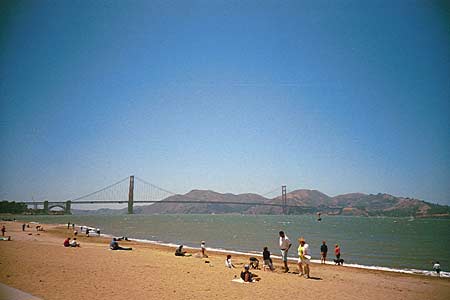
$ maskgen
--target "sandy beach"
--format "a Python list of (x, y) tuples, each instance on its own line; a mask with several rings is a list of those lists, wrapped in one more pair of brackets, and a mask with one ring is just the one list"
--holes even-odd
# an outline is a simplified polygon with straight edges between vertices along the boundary
[[(249, 284), (242, 284), (231, 281), (236, 275), (238, 278), (243, 265), (248, 262), (248, 257), (233, 255), (233, 261), (237, 269), (228, 269), (224, 267), (225, 254), (208, 251), (209, 258), (183, 257), (174, 256), (175, 248), (149, 244), (121, 241), (121, 245), (133, 247), (133, 251), (111, 251), (108, 246), (109, 239), (98, 237), (87, 237), (83, 234), (78, 234), (81, 248), (66, 248), (62, 246), (63, 239), (74, 232), (65, 226), (45, 225), (45, 232), (37, 232), (32, 226), (22, 233), (21, 222), (2, 222), (7, 228), (6, 235), (11, 235), (12, 241), (0, 241), (0, 282), (44, 299), (226, 299), (265, 299), (306, 297), (310, 299), (417, 299), (450, 299), (450, 280), (434, 277), (393, 273), (327, 265), (311, 264), (311, 279), (303, 278), (294, 273), (298, 270), (294, 263), (290, 263), (291, 274), (282, 273), (280, 261), (275, 261), (276, 272), (257, 270), (251, 271), (261, 278), (260, 282)], [(273, 254), (278, 254), (276, 249), (271, 249)], [(194, 254), (200, 250), (188, 250)]]

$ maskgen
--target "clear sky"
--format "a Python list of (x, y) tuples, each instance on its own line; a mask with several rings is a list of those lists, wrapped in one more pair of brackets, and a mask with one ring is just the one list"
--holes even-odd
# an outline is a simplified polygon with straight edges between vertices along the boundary
[(0, 198), (14, 200), (48, 199), (53, 200), (70, 199), (90, 192), (133, 174), (171, 191), (185, 193), (192, 189), (208, 189), (233, 193), (254, 192), (263, 194), (285, 183), (289, 190), (302, 188), (317, 189), (331, 196), (349, 192), (386, 193), (450, 205), (450, 9), (439, 1), (165, 1), (2, 1), (0, 7)]

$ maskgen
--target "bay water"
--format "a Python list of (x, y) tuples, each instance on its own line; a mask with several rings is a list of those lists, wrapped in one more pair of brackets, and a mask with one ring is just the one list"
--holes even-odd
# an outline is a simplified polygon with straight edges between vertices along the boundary
[[(324, 239), (328, 244), (328, 260), (334, 259), (334, 245), (338, 243), (341, 248), (341, 258), (345, 259), (345, 264), (357, 267), (389, 270), (432, 275), (432, 266), (434, 261), (439, 261), (444, 271), (450, 270), (450, 219), (377, 218), (334, 216), (323, 216), (320, 222), (312, 215), (199, 215), (185, 214), (187, 215), (123, 215), (117, 216), (103, 215), (19, 216), (20, 220), (31, 222), (64, 224), (70, 223), (98, 228), (104, 233), (115, 236), (124, 236), (140, 240), (177, 245), (181, 244), (192, 247), (199, 247), (202, 240), (206, 241), (207, 248), (212, 248), (247, 253), (261, 253), (264, 246), (267, 246), (273, 255), (279, 255), (278, 240), (278, 231), (283, 230), (293, 243), (289, 256), (293, 258), (297, 257), (298, 237), (304, 237), (310, 246), (313, 260), (320, 260), (320, 246)], [(443, 276), (450, 277), (450, 273), (444, 272)]]

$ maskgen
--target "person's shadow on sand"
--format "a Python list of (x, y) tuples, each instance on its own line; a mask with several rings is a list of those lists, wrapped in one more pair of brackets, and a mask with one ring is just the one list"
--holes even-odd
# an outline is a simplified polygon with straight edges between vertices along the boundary
[[(318, 277), (311, 276), (307, 279), (316, 280), (324, 280), (322, 278)], [(294, 272), (291, 273), (293, 274), (298, 275), (299, 273), (294, 271)], [(292, 272), (288, 272), (290, 273)]]

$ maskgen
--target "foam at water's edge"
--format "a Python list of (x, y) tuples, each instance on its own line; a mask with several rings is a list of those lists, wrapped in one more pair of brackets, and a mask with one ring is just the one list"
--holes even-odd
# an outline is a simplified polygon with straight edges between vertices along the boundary
[[(370, 266), (355, 264), (350, 264), (348, 263), (343, 266), (339, 267), (346, 267), (373, 270), (410, 274), (438, 277), (437, 276), (436, 272), (427, 270), (409, 269), (398, 269), (386, 267), (376, 266)], [(262, 253), (245, 252), (220, 248), (213, 248), (207, 247), (206, 249), (209, 251), (231, 254), (250, 256), (255, 256), (262, 257)], [(170, 243), (161, 241), (157, 241), (145, 239), (128, 238), (128, 240), (143, 243), (172, 247), (177, 248), (179, 244)], [(446, 278), (450, 278), (450, 272), (442, 272), (441, 270), (440, 277)], [(200, 251), (199, 247), (184, 246), (185, 249), (199, 250)], [(288, 261), (297, 262), (298, 258), (288, 257)], [(320, 264), (320, 260), (311, 259), (311, 262), (315, 263)], [(101, 234), (101, 236), (106, 237), (114, 237), (110, 234)], [(281, 259), (281, 256), (271, 255), (273, 258)], [(328, 265), (334, 265), (334, 262), (330, 261), (326, 261)], [(76, 228), (81, 226), (91, 228), (93, 227), (82, 225), (77, 225)], [(64, 226), (68, 224), (60, 224)]]

